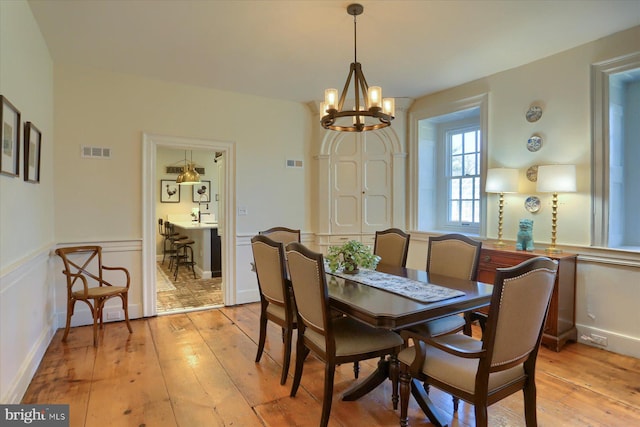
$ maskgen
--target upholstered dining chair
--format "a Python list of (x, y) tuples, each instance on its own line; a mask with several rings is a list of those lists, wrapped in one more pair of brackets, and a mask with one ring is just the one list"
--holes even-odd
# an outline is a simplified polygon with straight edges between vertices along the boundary
[(405, 267), (407, 259), (409, 245), (410, 235), (397, 228), (392, 228), (381, 231), (376, 231), (374, 245), (373, 253), (381, 257), (379, 264), (394, 266)]
[[(406, 267), (407, 258), (409, 245), (410, 235), (397, 228), (390, 228), (382, 231), (376, 231), (374, 243), (373, 253), (381, 258), (378, 265), (382, 265), (402, 267)], [(359, 376), (359, 362), (354, 362), (353, 370), (356, 380)]]
[[(103, 327), (103, 311), (106, 300), (118, 296), (121, 300), (128, 332), (133, 333), (129, 320), (128, 309), (128, 292), (130, 285), (130, 275), (127, 269), (123, 267), (109, 267), (102, 264), (102, 246), (75, 246), (56, 249), (55, 253), (62, 259), (64, 266), (63, 273), (66, 277), (67, 287), (67, 310), (66, 325), (62, 341), (66, 341), (70, 328), (71, 317), (74, 313), (75, 303), (80, 300), (88, 305), (93, 317), (93, 345), (97, 347), (98, 341), (98, 321)], [(112, 271), (119, 271), (121, 278), (118, 286), (114, 285), (104, 277)]]
[[(330, 312), (328, 290), (325, 275), (323, 255), (312, 251), (300, 243), (294, 242), (286, 246), (287, 257), (290, 275), (298, 312), (298, 334), (296, 352), (296, 363), (293, 383), (290, 396), (294, 397), (299, 387), (303, 371), (304, 362), (309, 353), (313, 352), (319, 360), (325, 363), (325, 374), (322, 412), (320, 426), (324, 427), (328, 424), (332, 403), (335, 365), (397, 354), (404, 342), (396, 332), (375, 328), (346, 316), (333, 316)], [(397, 383), (397, 369), (391, 368), (393, 378)]]
[(403, 337), (415, 343), (398, 354), (401, 364), (400, 387), (401, 403), (400, 426), (408, 426), (408, 403), (410, 391), (430, 418), (434, 416), (428, 404), (428, 398), (419, 380), (436, 387), (474, 405), (476, 427), (488, 426), (487, 407), (492, 404), (522, 389), (524, 396), (524, 407), (526, 426), (531, 427), (537, 426), (535, 372), (536, 360), (557, 272), (557, 263), (545, 257), (536, 257), (510, 268), (498, 269), (495, 279), (490, 310), (482, 340), (478, 340), (463, 334), (451, 334), (434, 338), (425, 337), (408, 331), (402, 331)]
[[(457, 233), (429, 237), (426, 271), (432, 274), (468, 280), (476, 280), (482, 242)], [(418, 332), (433, 337), (463, 331), (466, 335), (471, 335), (470, 313), (465, 313), (464, 317), (456, 315), (446, 317), (425, 323), (414, 328), (414, 332)]]
[(285, 245), (292, 242), (300, 242), (300, 229), (292, 229), (285, 227), (274, 227), (267, 230), (261, 231), (259, 233), (260, 235), (264, 235), (275, 241), (279, 242)]
[(255, 362), (259, 362), (263, 352), (266, 340), (267, 322), (271, 321), (280, 326), (282, 331), (284, 346), (282, 370), (280, 383), (285, 384), (289, 369), (293, 330), (297, 328), (296, 310), (292, 292), (286, 278), (284, 247), (282, 243), (275, 241), (264, 235), (257, 235), (252, 238), (251, 242), (261, 301), (260, 328), (259, 342)]
[[(460, 234), (454, 233), (429, 237), (426, 271), (431, 274), (451, 277), (468, 280), (476, 280), (481, 247), (482, 243)], [(466, 335), (471, 336), (472, 313), (468, 312), (463, 315), (454, 315), (448, 316), (413, 326), (409, 328), (412, 332), (428, 337), (436, 337), (463, 331)], [(452, 396), (454, 412), (458, 410), (459, 404), (459, 398)]]

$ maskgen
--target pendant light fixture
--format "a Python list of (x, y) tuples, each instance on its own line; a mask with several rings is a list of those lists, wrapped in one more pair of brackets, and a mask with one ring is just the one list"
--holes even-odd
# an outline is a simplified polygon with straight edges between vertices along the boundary
[[(337, 89), (325, 89), (325, 101), (320, 104), (321, 124), (323, 128), (337, 131), (358, 132), (380, 129), (389, 126), (394, 118), (395, 102), (393, 98), (382, 98), (382, 89), (378, 86), (369, 87), (363, 74), (361, 65), (357, 60), (357, 43), (356, 16), (362, 14), (364, 9), (361, 4), (350, 4), (347, 8), (348, 14), (354, 16), (354, 61), (350, 66), (349, 74), (339, 99)], [(345, 109), (344, 105), (350, 84), (353, 78), (353, 93), (355, 104), (354, 109)]]
[(200, 177), (199, 173), (195, 169), (195, 164), (192, 160), (192, 151), (191, 154), (191, 162), (187, 162), (186, 153), (185, 149), (185, 164), (183, 168), (183, 173), (179, 174), (175, 182), (180, 185), (192, 185), (200, 183)]

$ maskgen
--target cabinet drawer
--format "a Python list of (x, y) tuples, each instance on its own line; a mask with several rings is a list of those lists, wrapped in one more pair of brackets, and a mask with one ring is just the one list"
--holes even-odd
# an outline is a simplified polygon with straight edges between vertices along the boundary
[(494, 270), (497, 268), (501, 268), (514, 266), (530, 258), (537, 256), (538, 255), (525, 252), (520, 253), (485, 250), (483, 248), (480, 258), (480, 268), (488, 270)]

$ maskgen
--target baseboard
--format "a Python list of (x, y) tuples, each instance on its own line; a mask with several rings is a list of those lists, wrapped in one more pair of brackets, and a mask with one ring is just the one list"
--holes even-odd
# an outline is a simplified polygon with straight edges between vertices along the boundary
[(15, 377), (6, 394), (0, 397), (0, 402), (8, 404), (16, 404), (20, 403), (30, 384), (56, 331), (54, 324), (54, 318), (51, 317), (47, 328), (43, 330), (39, 338), (27, 355), (15, 376)]
[[(584, 325), (577, 324), (576, 326), (578, 331), (578, 342), (608, 351), (619, 354), (640, 358), (640, 339), (605, 330), (600, 329)], [(592, 334), (606, 339), (606, 345), (600, 345), (595, 343), (592, 337)]]

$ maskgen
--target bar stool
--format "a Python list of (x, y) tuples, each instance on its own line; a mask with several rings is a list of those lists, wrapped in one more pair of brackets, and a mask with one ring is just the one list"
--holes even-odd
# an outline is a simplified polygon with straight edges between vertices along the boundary
[(195, 243), (194, 240), (188, 239), (183, 240), (178, 240), (176, 243), (176, 250), (175, 259), (176, 261), (174, 275), (174, 280), (177, 280), (178, 271), (180, 266), (190, 266), (195, 280), (197, 278), (194, 267), (195, 263), (193, 255), (193, 249), (192, 245)]
[(179, 242), (186, 240), (188, 240), (188, 236), (179, 234), (178, 232), (175, 232), (174, 225), (167, 221), (165, 222), (168, 232), (168, 236), (167, 238), (170, 243), (167, 252), (169, 255), (169, 270), (171, 271), (174, 266), (174, 262), (177, 257), (177, 251)]
[(170, 253), (171, 247), (171, 242), (169, 239), (170, 236), (173, 236), (179, 234), (173, 230), (173, 226), (169, 227), (171, 224), (168, 222), (164, 222), (163, 218), (159, 218), (158, 223), (159, 233), (163, 238), (162, 247), (163, 245), (163, 254), (162, 265), (164, 263), (167, 253)]

